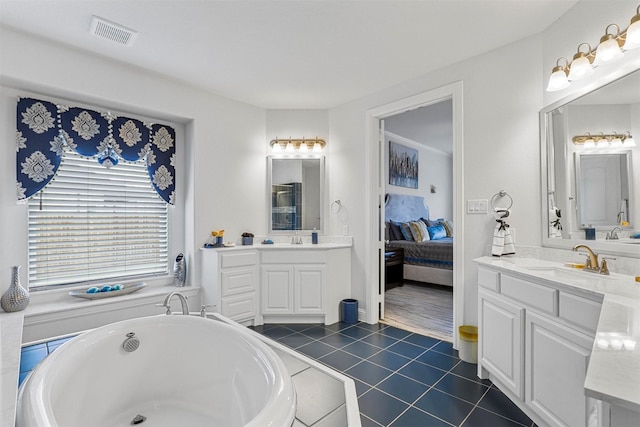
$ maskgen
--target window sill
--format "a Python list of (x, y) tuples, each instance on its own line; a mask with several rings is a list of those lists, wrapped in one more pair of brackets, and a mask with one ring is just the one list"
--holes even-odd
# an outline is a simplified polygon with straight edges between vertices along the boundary
[[(163, 309), (155, 305), (163, 302), (164, 297), (171, 292), (179, 291), (196, 302), (191, 304), (192, 311), (199, 310), (200, 287), (193, 286), (179, 287), (155, 279), (157, 283), (147, 280), (148, 286), (134, 293), (110, 298), (91, 300), (73, 297), (67, 294), (72, 288), (42, 291), (32, 294), (31, 304), (22, 312), (24, 316), (24, 328), (22, 340), (24, 344), (36, 342), (54, 337), (78, 332), (122, 320), (164, 313)], [(177, 310), (178, 306), (174, 303), (173, 309)]]

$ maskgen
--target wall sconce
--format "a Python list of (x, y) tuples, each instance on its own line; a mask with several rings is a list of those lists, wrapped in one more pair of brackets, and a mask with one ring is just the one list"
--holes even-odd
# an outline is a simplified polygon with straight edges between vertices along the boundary
[(290, 138), (286, 139), (279, 139), (277, 138), (270, 141), (270, 145), (273, 152), (295, 153), (305, 154), (310, 152), (317, 153), (321, 152), (326, 147), (326, 142), (322, 139), (317, 138), (307, 139), (303, 137), (302, 139), (294, 139)]
[(601, 133), (597, 135), (592, 135), (587, 132), (583, 135), (577, 135), (572, 138), (573, 144), (582, 146), (587, 149), (594, 148), (627, 148), (636, 146), (635, 141), (628, 131), (626, 135), (624, 134), (613, 133), (607, 134)]
[[(617, 24), (609, 24), (605, 30), (605, 34), (601, 37), (599, 45), (594, 49), (587, 43), (582, 43), (578, 46), (577, 53), (573, 55), (573, 59), (570, 63), (566, 58), (562, 57), (558, 59), (550, 77), (548, 82), (547, 91), (556, 91), (564, 89), (569, 86), (571, 81), (578, 80), (585, 77), (591, 73), (594, 67), (619, 59), (623, 56), (625, 51), (640, 47), (640, 4), (636, 10), (636, 15), (631, 18), (629, 26), (622, 32)], [(559, 64), (563, 58), (565, 62), (565, 66)], [(587, 47), (586, 51), (580, 49), (584, 46)], [(613, 32), (612, 28), (615, 28), (615, 35)]]

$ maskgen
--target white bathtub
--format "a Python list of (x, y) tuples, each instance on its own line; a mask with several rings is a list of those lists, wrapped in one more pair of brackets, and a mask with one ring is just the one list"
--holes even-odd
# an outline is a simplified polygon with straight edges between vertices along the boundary
[[(64, 344), (39, 364), (21, 386), (18, 399), (17, 427), (130, 426), (138, 415), (147, 419), (138, 426), (145, 427), (170, 426), (233, 426), (272, 427), (292, 426), (296, 409), (296, 399), (292, 381), (282, 361), (271, 349), (244, 329), (215, 320), (193, 316), (163, 315), (118, 322), (84, 333)], [(123, 343), (131, 331), (141, 342), (134, 352), (125, 352)]]

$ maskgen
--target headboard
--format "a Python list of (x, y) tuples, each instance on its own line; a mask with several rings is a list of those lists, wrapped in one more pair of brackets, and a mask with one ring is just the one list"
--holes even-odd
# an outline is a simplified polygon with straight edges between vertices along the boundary
[(385, 221), (392, 220), (398, 222), (404, 222), (413, 221), (420, 218), (429, 219), (429, 208), (425, 205), (423, 196), (416, 196), (388, 193), (385, 197)]

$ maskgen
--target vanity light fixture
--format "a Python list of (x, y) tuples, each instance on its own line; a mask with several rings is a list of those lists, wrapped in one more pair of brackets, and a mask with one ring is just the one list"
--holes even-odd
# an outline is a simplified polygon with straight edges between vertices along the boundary
[(303, 137), (302, 139), (294, 139), (290, 138), (286, 139), (279, 139), (277, 138), (270, 141), (270, 145), (273, 152), (300, 153), (304, 154), (312, 151), (319, 154), (326, 145), (326, 142), (322, 139), (317, 138), (307, 139)]
[[(624, 51), (634, 49), (640, 47), (640, 4), (636, 10), (636, 15), (631, 18), (629, 26), (625, 30), (621, 30), (617, 24), (609, 24), (605, 30), (605, 34), (601, 37), (600, 42), (596, 48), (592, 49), (588, 43), (582, 43), (578, 46), (577, 53), (574, 54), (572, 62), (563, 57), (558, 59), (549, 79), (547, 90), (551, 92), (564, 89), (570, 85), (570, 81), (577, 80), (586, 76), (592, 72), (594, 67), (620, 59), (624, 55)], [(585, 45), (589, 48), (586, 52), (580, 49)], [(565, 66), (560, 65), (561, 59), (565, 59)], [(615, 34), (613, 30), (615, 27)]]
[(635, 142), (629, 131), (626, 135), (614, 132), (609, 134), (605, 134), (601, 132), (597, 135), (592, 135), (587, 132), (583, 135), (577, 135), (572, 138), (573, 144), (582, 146), (586, 149), (598, 147), (596, 148), (626, 148), (635, 146)]

